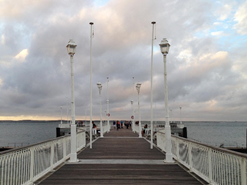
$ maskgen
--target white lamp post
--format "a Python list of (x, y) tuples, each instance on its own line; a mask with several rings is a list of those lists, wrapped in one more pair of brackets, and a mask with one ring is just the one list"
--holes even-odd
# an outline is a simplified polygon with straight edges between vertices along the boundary
[(102, 120), (102, 110), (101, 99), (101, 95), (102, 85), (99, 81), (97, 84), (99, 90), (100, 102), (100, 137), (103, 137)]
[(133, 100), (131, 100), (132, 116), (131, 115), (132, 122), (131, 123), (132, 131), (134, 131), (134, 123), (135, 125), (134, 116), (134, 111)]
[(62, 123), (62, 106), (60, 106), (61, 114), (61, 125)]
[(182, 107), (180, 105), (180, 124), (182, 124), (181, 117), (181, 111)]
[(93, 39), (92, 27), (94, 23), (92, 22), (88, 23), (90, 24), (90, 149), (92, 149), (92, 37)]
[(165, 128), (166, 146), (166, 159), (163, 161), (169, 163), (174, 162), (172, 156), (171, 147), (172, 149), (171, 140), (171, 130), (169, 122), (169, 115), (168, 98), (168, 91), (167, 78), (166, 61), (166, 55), (168, 54), (170, 45), (165, 37), (161, 42), (160, 45), (161, 53), (163, 54), (164, 58), (164, 74), (165, 92), (165, 105), (166, 121)]
[(171, 118), (170, 121), (172, 122), (173, 115), (172, 114), (172, 108), (170, 108), (171, 115), (170, 113), (171, 117), (170, 115)]
[(109, 117), (110, 116), (109, 109), (109, 97), (108, 93), (109, 95), (108, 91), (108, 87), (109, 77), (107, 77), (107, 123), (108, 133), (110, 130)]
[(133, 100), (131, 101), (132, 109), (132, 114), (133, 118), (132, 119), (132, 123), (131, 128), (132, 126), (132, 130), (135, 134), (135, 120), (134, 107), (134, 100), (133, 102), (134, 98), (134, 91), (135, 87), (134, 82), (134, 77), (132, 77), (133, 89), (133, 93), (132, 97), (133, 95)]
[(74, 89), (74, 81), (73, 64), (73, 57), (75, 53), (77, 44), (76, 46), (75, 42), (71, 39), (70, 40), (67, 46), (66, 45), (69, 56), (70, 54), (71, 68), (71, 115), (72, 119), (71, 128), (71, 147), (70, 162), (76, 162), (78, 161), (77, 157), (77, 153), (76, 144), (77, 143), (76, 138), (76, 133), (75, 116), (75, 106)]
[(140, 91), (141, 83), (137, 83), (136, 87), (138, 94), (138, 108), (139, 122), (139, 137), (142, 137), (141, 130), (141, 121), (140, 108), (140, 104), (139, 97)]
[(154, 25), (157, 23), (155, 22), (151, 22), (152, 26), (153, 24), (152, 29), (152, 40), (151, 55), (151, 116), (150, 120), (151, 132), (151, 137), (150, 148), (153, 149), (153, 48), (154, 32)]

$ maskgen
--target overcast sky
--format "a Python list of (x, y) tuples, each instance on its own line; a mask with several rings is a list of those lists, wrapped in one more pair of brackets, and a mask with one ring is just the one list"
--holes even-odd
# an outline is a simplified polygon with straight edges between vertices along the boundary
[(159, 44), (163, 38), (167, 38), (171, 46), (167, 59), (167, 64), (170, 120), (180, 120), (180, 106), (182, 120), (231, 121), (247, 121), (247, 2), (243, 0), (196, 0), (173, 0), (76, 0), (0, 0), (0, 120), (41, 119), (60, 119), (62, 105), (62, 113), (63, 119), (67, 119), (67, 111), (70, 107), (71, 89), (70, 59), (67, 53), (66, 46), (69, 40), (73, 39), (77, 45), (77, 50), (74, 58), (76, 119), (89, 119), (90, 97), (90, 27), (89, 22), (94, 22), (94, 34), (92, 51), (93, 89), (93, 118), (98, 119), (100, 114), (99, 97), (97, 82), (101, 82), (103, 86), (102, 93), (102, 106), (104, 118), (106, 109), (107, 89), (107, 77), (109, 77), (108, 87), (111, 119), (130, 119), (132, 114), (130, 102), (133, 98), (135, 107), (137, 111), (137, 92), (134, 86), (138, 82), (142, 83), (140, 94), (141, 116), (143, 120), (150, 120), (151, 42), (152, 38), (152, 21), (156, 21), (154, 47), (153, 84), (153, 97), (154, 119), (164, 120), (165, 116), (164, 89), (164, 67), (163, 58), (159, 48)]

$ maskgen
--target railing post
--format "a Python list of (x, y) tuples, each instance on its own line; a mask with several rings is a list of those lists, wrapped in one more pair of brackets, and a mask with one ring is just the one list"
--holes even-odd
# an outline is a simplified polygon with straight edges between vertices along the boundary
[(246, 159), (242, 157), (241, 160), (241, 185), (246, 185)]
[(189, 142), (188, 147), (189, 161), (189, 169), (192, 173), (193, 169), (193, 165), (192, 162), (193, 164), (192, 155), (192, 146), (191, 142)]
[(176, 153), (177, 161), (180, 161), (179, 152), (179, 142), (177, 137), (176, 140)]
[(87, 146), (86, 145), (86, 134), (87, 133), (83, 132), (83, 147)]
[(33, 184), (34, 169), (34, 147), (31, 147), (30, 150), (31, 154), (31, 158), (30, 161), (31, 159), (30, 164), (30, 183)]
[(66, 157), (66, 150), (67, 152), (66, 143), (66, 138), (63, 138), (63, 159), (67, 158)]
[(54, 156), (54, 142), (52, 142), (51, 145), (51, 150), (50, 163), (50, 170), (53, 170)]
[(157, 143), (157, 147), (160, 148), (159, 145), (159, 134), (160, 133), (156, 132), (156, 137)]
[(213, 149), (209, 148), (208, 153), (208, 160), (209, 174), (209, 183), (212, 184), (212, 180), (213, 182), (212, 177), (212, 150)]

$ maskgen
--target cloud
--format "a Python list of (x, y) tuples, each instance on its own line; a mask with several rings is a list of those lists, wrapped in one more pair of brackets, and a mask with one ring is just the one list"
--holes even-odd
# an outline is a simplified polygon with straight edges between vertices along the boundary
[(237, 12), (236, 12), (234, 17), (236, 22), (237, 22), (234, 27), (237, 31), (239, 33), (243, 35), (247, 34), (247, 11), (246, 13), (247, 6), (247, 2), (244, 3), (238, 8)]
[(223, 8), (217, 9), (217, 13), (220, 15), (219, 20), (223, 21), (227, 19), (230, 15), (232, 10), (232, 6), (228, 4), (225, 4), (221, 7)]
[(211, 32), (211, 35), (214, 36), (221, 36), (225, 33), (222, 31), (218, 31), (216, 32)]
[[(180, 2), (139, 0), (135, 1), (127, 0), (113, 0), (104, 2), (82, 1), (71, 2), (67, 0), (59, 1), (9, 1), (4, 2), (0, 8), (0, 15), (3, 26), (0, 30), (1, 39), (0, 48), (0, 77), (1, 81), (0, 92), (0, 108), (1, 116), (26, 118), (60, 118), (60, 105), (66, 109), (70, 107), (71, 75), (70, 59), (65, 47), (71, 38), (77, 43), (77, 51), (73, 58), (74, 64), (76, 112), (77, 119), (84, 119), (89, 110), (90, 102), (90, 27), (89, 22), (94, 22), (94, 35), (92, 48), (93, 116), (98, 117), (99, 113), (99, 96), (96, 84), (99, 80), (103, 84), (102, 95), (103, 113), (106, 109), (107, 89), (106, 77), (109, 77), (108, 92), (110, 104), (111, 119), (129, 119), (131, 112), (130, 100), (134, 100), (137, 109), (137, 94), (133, 81), (142, 83), (140, 98), (141, 102), (142, 119), (149, 119), (150, 102), (151, 48), (152, 21), (156, 21), (155, 34), (157, 38), (154, 42), (155, 49), (153, 71), (154, 75), (153, 94), (156, 107), (155, 112), (156, 119), (164, 119), (164, 68), (163, 59), (159, 49), (159, 44), (163, 37), (167, 37), (171, 47), (167, 59), (169, 103), (174, 110), (174, 119), (180, 105), (188, 119), (206, 119), (205, 114), (214, 111), (228, 113), (234, 116), (228, 107), (234, 105), (236, 109), (247, 110), (242, 104), (237, 105), (234, 101), (240, 102), (246, 91), (244, 87), (246, 53), (242, 44), (238, 44), (234, 50), (228, 46), (221, 46), (217, 36), (222, 36), (224, 28), (210, 31), (215, 22), (228, 19), (233, 10), (238, 9), (236, 5), (228, 4), (221, 9), (213, 2), (187, 0)], [(225, 119), (222, 115), (214, 113), (214, 119)], [(219, 9), (223, 14), (208, 13)], [(201, 37), (195, 37), (199, 32)], [(221, 27), (221, 23), (216, 25)], [(228, 23), (224, 22), (224, 26)]]
[(25, 49), (23, 50), (14, 57), (16, 59), (22, 62), (25, 61), (26, 58), (28, 54), (28, 49)]
[(5, 42), (5, 36), (3, 35), (1, 35), (1, 42), (4, 46)]

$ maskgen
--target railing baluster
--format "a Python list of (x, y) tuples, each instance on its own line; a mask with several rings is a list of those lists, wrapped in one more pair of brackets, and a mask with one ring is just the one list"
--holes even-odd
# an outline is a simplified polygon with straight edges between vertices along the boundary
[(66, 149), (67, 151), (66, 146), (67, 146), (66, 143), (66, 138), (63, 138), (62, 142), (63, 140), (63, 160), (67, 159), (66, 158)]
[(175, 141), (176, 141), (176, 152), (177, 160), (180, 161), (179, 154), (179, 143), (177, 137)]
[(51, 149), (50, 162), (50, 170), (53, 170), (54, 156), (54, 142), (52, 142), (50, 147)]
[(192, 143), (189, 143), (188, 145), (188, 149), (189, 163), (189, 169), (192, 173), (193, 169), (192, 158)]
[(33, 178), (34, 172), (33, 174), (34, 170), (34, 147), (33, 147), (29, 150), (31, 151), (31, 155), (30, 168), (30, 182), (33, 183)]
[(246, 185), (247, 184), (246, 179), (246, 159), (242, 157), (241, 160), (241, 185)]
[[(172, 144), (176, 147), (176, 150), (172, 150), (177, 153), (173, 155), (177, 156), (176, 157), (178, 162), (182, 164), (190, 170), (211, 184), (233, 185), (238, 184), (242, 185), (246, 185), (247, 177), (246, 178), (247, 157), (246, 155), (224, 149), (210, 146), (186, 139), (175, 136), (172, 136), (172, 141), (176, 143)], [(165, 149), (165, 134), (159, 131), (157, 133), (157, 145), (163, 152)], [(186, 158), (186, 151), (188, 148), (188, 155)], [(198, 150), (198, 152), (193, 152), (194, 150)], [(192, 164), (197, 161), (199, 163)]]

